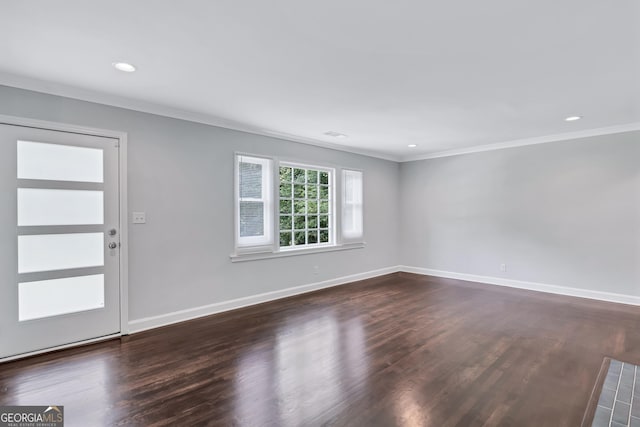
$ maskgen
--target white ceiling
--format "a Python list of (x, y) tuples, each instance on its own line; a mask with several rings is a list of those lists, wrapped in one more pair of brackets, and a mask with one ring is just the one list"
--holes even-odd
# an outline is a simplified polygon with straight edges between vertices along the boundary
[[(311, 2), (302, 0), (243, 1), (233, 0), (114, 0), (97, 2), (84, 0), (5, 0), (0, 8), (0, 84), (56, 87), (113, 101), (194, 119), (307, 142), (342, 144), (355, 151), (373, 152), (382, 157), (405, 159), (451, 150), (640, 122), (640, 3), (636, 0), (493, 0), (477, 1), (393, 0), (327, 0)], [(125, 74), (110, 67), (113, 61), (128, 61), (139, 67), (137, 73)], [(323, 134), (332, 130), (350, 136), (341, 140)], [(584, 120), (569, 123), (562, 120), (569, 115), (582, 115)]]

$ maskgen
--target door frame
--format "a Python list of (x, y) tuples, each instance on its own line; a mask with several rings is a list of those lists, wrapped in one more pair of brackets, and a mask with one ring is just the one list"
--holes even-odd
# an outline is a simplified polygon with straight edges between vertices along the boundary
[(120, 223), (119, 280), (120, 302), (120, 332), (115, 334), (36, 351), (0, 359), (0, 363), (11, 360), (27, 357), (34, 355), (118, 337), (129, 334), (128, 297), (128, 218), (127, 195), (127, 146), (128, 134), (124, 132), (84, 126), (0, 114), (0, 124), (11, 125), (86, 135), (112, 138), (118, 140), (118, 180), (119, 202), (119, 213), (118, 218)]

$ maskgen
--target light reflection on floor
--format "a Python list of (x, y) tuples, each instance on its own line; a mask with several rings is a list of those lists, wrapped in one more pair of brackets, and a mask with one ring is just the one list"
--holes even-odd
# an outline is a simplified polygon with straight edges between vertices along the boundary
[[(46, 365), (28, 371), (11, 379), (11, 384), (6, 385), (12, 388), (12, 393), (15, 397), (11, 404), (16, 406), (29, 405), (65, 406), (65, 420), (68, 425), (101, 425), (107, 413), (115, 404), (113, 400), (118, 398), (109, 394), (109, 390), (113, 389), (112, 378), (110, 374), (113, 360), (107, 357), (84, 357), (80, 355), (69, 359), (57, 361), (52, 366)], [(102, 406), (91, 413), (79, 410), (83, 400), (90, 405), (94, 402), (103, 402)], [(63, 374), (59, 375), (55, 365), (59, 365), (59, 371)], [(81, 389), (81, 402), (77, 397)], [(65, 390), (70, 391), (71, 395), (67, 397)], [(88, 416), (91, 419), (82, 419)]]
[(418, 396), (411, 386), (407, 386), (399, 389), (396, 395), (394, 410), (396, 415), (399, 426), (406, 427), (420, 427), (430, 425), (427, 409), (419, 403)]
[[(274, 414), (280, 418), (280, 426), (295, 426), (315, 424), (320, 421), (319, 417), (340, 412), (347, 393), (353, 393), (367, 384), (368, 358), (365, 346), (365, 334), (359, 317), (339, 322), (332, 310), (323, 309), (315, 312), (289, 318), (278, 331), (275, 338), (275, 344), (271, 341), (270, 347), (258, 343), (248, 352), (241, 356), (235, 381), (235, 404), (238, 417), (243, 425), (263, 425), (260, 421), (273, 420)], [(347, 361), (347, 373), (340, 361)]]

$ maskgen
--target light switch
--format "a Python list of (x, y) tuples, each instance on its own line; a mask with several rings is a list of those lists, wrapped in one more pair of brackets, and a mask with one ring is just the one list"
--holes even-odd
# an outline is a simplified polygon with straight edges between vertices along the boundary
[(132, 222), (135, 224), (145, 224), (146, 222), (146, 213), (144, 212), (133, 212), (132, 215)]

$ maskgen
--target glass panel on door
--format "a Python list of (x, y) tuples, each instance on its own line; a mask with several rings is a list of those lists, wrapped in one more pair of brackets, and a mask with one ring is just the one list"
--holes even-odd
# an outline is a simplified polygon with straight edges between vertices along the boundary
[(104, 307), (104, 274), (83, 276), (19, 283), (19, 320), (24, 321), (96, 309)]
[(18, 273), (23, 273), (49, 271), (88, 267), (104, 266), (104, 233), (70, 233), (66, 234), (24, 235), (18, 236)]
[(17, 178), (25, 179), (69, 181), (103, 183), (103, 151), (99, 149), (73, 146), (25, 141), (18, 141), (17, 148), (18, 159), (17, 168)]
[(18, 226), (68, 225), (103, 224), (103, 191), (51, 189), (29, 188), (18, 188)]

